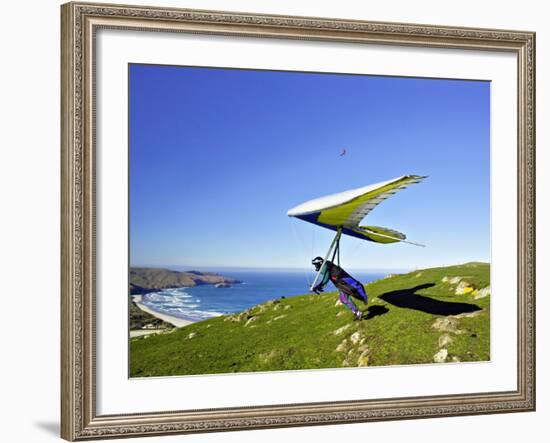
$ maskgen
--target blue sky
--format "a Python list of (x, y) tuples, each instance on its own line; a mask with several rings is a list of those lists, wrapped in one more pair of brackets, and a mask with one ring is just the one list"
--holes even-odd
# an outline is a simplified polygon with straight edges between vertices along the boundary
[[(333, 232), (287, 216), (287, 210), (306, 200), (408, 174), (429, 175), (428, 179), (401, 192), (382, 203), (367, 217), (368, 224), (389, 227), (405, 233), (409, 239), (428, 245), (425, 249), (404, 244), (383, 245), (346, 237), (342, 243), (342, 263), (353, 270), (408, 269), (490, 259), (490, 82), (470, 81), (162, 66), (129, 65), (130, 203), (130, 257), (132, 265), (177, 265), (193, 267), (250, 267), (307, 268), (313, 256), (325, 254)], [(348, 154), (339, 156), (344, 147)]]

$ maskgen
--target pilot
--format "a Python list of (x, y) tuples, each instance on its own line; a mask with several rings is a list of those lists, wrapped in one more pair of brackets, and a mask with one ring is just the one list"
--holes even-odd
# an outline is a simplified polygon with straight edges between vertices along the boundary
[(311, 290), (317, 294), (323, 291), (324, 287), (330, 280), (339, 291), (339, 300), (349, 308), (353, 312), (354, 320), (362, 320), (362, 311), (358, 309), (352, 298), (362, 301), (366, 304), (368, 303), (368, 297), (362, 283), (355, 279), (342, 268), (327, 260), (324, 267), (324, 259), (318, 256), (311, 261), (318, 273), (322, 266), (323, 270), (320, 283)]

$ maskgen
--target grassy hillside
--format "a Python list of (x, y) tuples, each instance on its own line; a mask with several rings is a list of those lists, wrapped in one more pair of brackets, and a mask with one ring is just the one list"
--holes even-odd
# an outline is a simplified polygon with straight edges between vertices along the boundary
[(132, 377), (261, 371), (368, 366), (489, 360), (490, 327), (489, 265), (484, 263), (470, 263), (463, 265), (414, 271), (408, 274), (392, 276), (366, 285), (369, 301), (368, 307), (357, 301), (365, 316), (361, 322), (353, 321), (350, 311), (337, 301), (337, 292), (311, 294), (270, 301), (238, 314), (219, 317), (186, 326), (160, 335), (130, 339), (130, 371)]

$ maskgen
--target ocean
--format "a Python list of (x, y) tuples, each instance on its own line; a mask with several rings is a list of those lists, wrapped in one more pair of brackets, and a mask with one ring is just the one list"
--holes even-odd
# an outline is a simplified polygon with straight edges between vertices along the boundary
[[(242, 283), (232, 285), (228, 288), (217, 288), (213, 285), (204, 285), (195, 287), (167, 289), (157, 292), (148, 293), (142, 296), (142, 303), (146, 306), (155, 311), (183, 319), (195, 322), (218, 316), (242, 311), (248, 308), (266, 301), (286, 297), (307, 294), (309, 285), (314, 279), (314, 274), (303, 272), (262, 271), (237, 272), (233, 271), (219, 274), (242, 281)], [(382, 278), (387, 274), (363, 273), (352, 273), (353, 277), (365, 283)], [(334, 292), (334, 288), (330, 282), (325, 289)]]

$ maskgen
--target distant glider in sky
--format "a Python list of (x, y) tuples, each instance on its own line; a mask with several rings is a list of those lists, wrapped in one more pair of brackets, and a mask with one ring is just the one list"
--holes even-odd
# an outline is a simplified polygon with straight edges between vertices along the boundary
[[(364, 240), (380, 243), (388, 243), (403, 242), (418, 246), (425, 246), (420, 244), (407, 241), (405, 235), (392, 229), (374, 226), (359, 226), (360, 222), (380, 203), (400, 190), (423, 180), (427, 176), (407, 175), (386, 181), (310, 200), (291, 209), (287, 212), (288, 216), (298, 218), (334, 231), (336, 234), (325, 257), (325, 263), (332, 254), (332, 262), (337, 254), (339, 258), (339, 243), (341, 235), (344, 234)], [(322, 267), (311, 287), (312, 289), (323, 269)]]
[(344, 148), (341, 153), (340, 156), (342, 156), (346, 155), (347, 151), (345, 148)]

